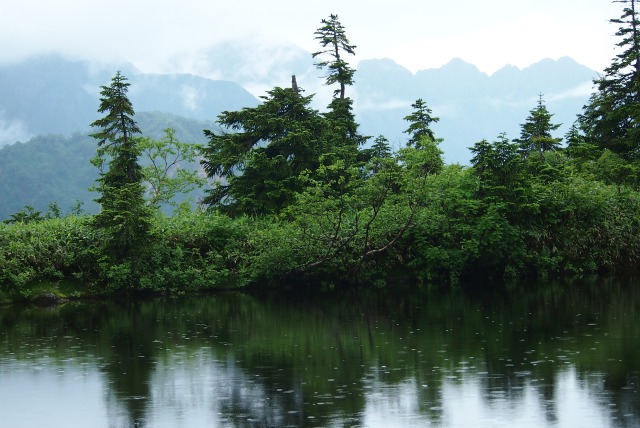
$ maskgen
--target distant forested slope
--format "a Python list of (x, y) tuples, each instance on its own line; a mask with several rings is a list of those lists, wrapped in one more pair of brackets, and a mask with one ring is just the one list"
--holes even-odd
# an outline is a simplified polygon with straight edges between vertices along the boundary
[[(63, 213), (67, 212), (79, 202), (82, 202), (82, 209), (87, 212), (96, 212), (99, 206), (92, 200), (97, 196), (89, 190), (98, 176), (98, 171), (89, 161), (96, 153), (96, 141), (88, 135), (90, 131), (84, 133), (76, 133), (70, 136), (54, 135), (47, 135), (35, 137), (27, 142), (8, 145), (0, 149), (0, 221), (29, 205), (42, 212), (47, 210), (49, 204), (55, 202)], [(213, 122), (199, 121), (165, 113), (142, 112), (135, 116), (144, 135), (160, 138), (166, 128), (176, 129), (176, 137), (182, 142), (206, 142), (203, 129), (215, 129)]]

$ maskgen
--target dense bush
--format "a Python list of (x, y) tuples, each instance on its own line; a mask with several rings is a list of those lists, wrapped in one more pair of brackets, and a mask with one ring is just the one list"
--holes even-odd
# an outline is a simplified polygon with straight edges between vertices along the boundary
[(71, 278), (93, 270), (92, 265), (97, 261), (97, 244), (101, 241), (101, 237), (89, 224), (89, 217), (72, 217), (48, 219), (36, 222), (8, 224), (0, 224), (0, 289), (8, 295), (29, 295), (29, 286), (40, 280)]
[(640, 194), (630, 189), (573, 176), (543, 184), (533, 182), (527, 202), (537, 215), (513, 217), (502, 201), (478, 196), (478, 180), (472, 169), (453, 165), (419, 181), (405, 180), (393, 191), (372, 180), (353, 180), (349, 194), (332, 193), (329, 186), (316, 185), (299, 195), (298, 201), (281, 214), (259, 218), (229, 216), (203, 211), (184, 211), (168, 218), (158, 212), (152, 222), (151, 239), (141, 254), (136, 280), (132, 282), (128, 261), (113, 263), (105, 254), (103, 233), (92, 227), (90, 216), (74, 216), (0, 225), (0, 294), (16, 297), (30, 297), (32, 286), (39, 281), (73, 280), (79, 282), (79, 293), (184, 292), (204, 289), (304, 283), (331, 286), (343, 284), (384, 284), (398, 275), (421, 282), (455, 283), (468, 278), (488, 277), (499, 279), (584, 274), (607, 270), (636, 267), (640, 258)]

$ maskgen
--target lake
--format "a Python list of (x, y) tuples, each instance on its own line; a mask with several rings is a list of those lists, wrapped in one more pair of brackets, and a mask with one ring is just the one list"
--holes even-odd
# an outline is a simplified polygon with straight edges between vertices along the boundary
[(231, 292), (130, 302), (72, 302), (52, 309), (15, 306), (0, 309), (0, 425), (13, 428), (32, 427), (376, 427), (640, 427), (640, 281), (592, 279), (565, 284), (556, 283), (533, 287), (522, 285), (499, 290), (480, 285), (464, 290), (409, 290), (402, 288), (337, 292), (288, 294)]

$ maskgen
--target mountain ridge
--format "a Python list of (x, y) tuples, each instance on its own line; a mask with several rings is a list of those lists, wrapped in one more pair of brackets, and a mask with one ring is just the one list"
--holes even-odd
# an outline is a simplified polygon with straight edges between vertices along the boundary
[[(20, 63), (0, 67), (0, 146), (16, 142), (6, 130), (15, 129), (22, 141), (40, 135), (55, 134), (70, 135), (76, 132), (88, 131), (90, 124), (99, 117), (98, 112), (100, 86), (107, 85), (115, 71), (104, 65), (100, 66), (84, 61), (67, 60), (57, 55), (45, 55), (31, 58)], [(200, 120), (214, 120), (223, 110), (233, 110), (258, 104), (259, 100), (235, 82), (213, 80), (188, 74), (143, 74), (131, 64), (125, 63), (112, 67), (121, 70), (130, 83), (129, 96), (136, 112), (161, 111)]]
[[(403, 118), (411, 113), (411, 104), (419, 98), (423, 99), (433, 111), (433, 116), (441, 118), (433, 127), (436, 136), (444, 138), (442, 145), (447, 162), (467, 163), (470, 158), (469, 147), (483, 139), (493, 140), (502, 132), (510, 138), (519, 137), (521, 124), (535, 106), (541, 93), (550, 112), (554, 114), (553, 121), (562, 125), (556, 136), (562, 137), (575, 121), (591, 92), (591, 83), (598, 73), (566, 56), (557, 60), (546, 59), (522, 69), (512, 66), (505, 66), (491, 75), (482, 72), (476, 67), (460, 59), (454, 59), (440, 68), (419, 71), (414, 74), (388, 59), (360, 61), (356, 77), (354, 109), (362, 131), (368, 135), (384, 135), (397, 145), (402, 145), (406, 138), (402, 133), (408, 127)], [(384, 84), (385, 80), (393, 83)]]

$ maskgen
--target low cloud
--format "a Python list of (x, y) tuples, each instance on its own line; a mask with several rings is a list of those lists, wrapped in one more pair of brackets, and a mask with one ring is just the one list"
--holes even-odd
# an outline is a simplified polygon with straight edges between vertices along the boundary
[(18, 120), (11, 121), (6, 119), (4, 112), (0, 111), (0, 147), (1, 147), (19, 142), (23, 142), (29, 140), (32, 136), (23, 122)]
[(199, 106), (199, 102), (202, 96), (200, 92), (195, 88), (187, 85), (183, 85), (180, 92), (184, 106), (190, 111), (194, 111), (198, 110)]
[(549, 95), (544, 97), (546, 101), (553, 102), (570, 98), (586, 98), (590, 96), (594, 91), (593, 83), (590, 81), (582, 84), (572, 89), (565, 91), (557, 93), (553, 93)]
[(385, 111), (406, 108), (411, 105), (414, 101), (398, 100), (391, 100), (382, 102), (370, 101), (357, 102), (355, 107), (361, 111)]

